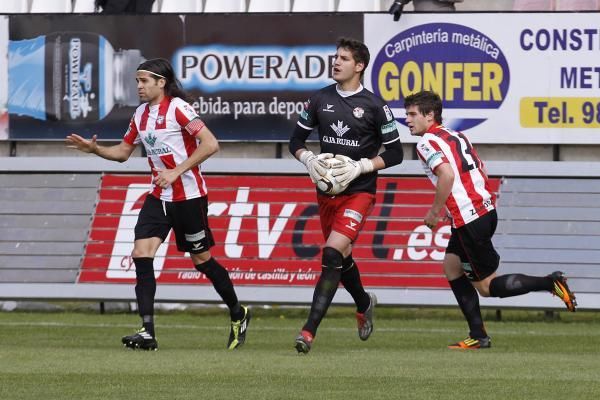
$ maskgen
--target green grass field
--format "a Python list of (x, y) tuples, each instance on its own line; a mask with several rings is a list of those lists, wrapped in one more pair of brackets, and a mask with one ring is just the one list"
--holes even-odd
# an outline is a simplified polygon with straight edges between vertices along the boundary
[[(225, 351), (228, 329), (226, 311), (219, 309), (159, 314), (157, 318), (157, 335), (161, 349), (156, 352), (131, 351), (120, 347), (120, 337), (137, 329), (138, 319), (135, 315), (118, 313), (101, 315), (91, 312), (42, 313), (22, 312), (0, 313), (0, 399), (304, 399), (510, 399), (600, 399), (600, 318), (597, 313), (560, 313), (558, 320), (545, 320), (542, 313), (504, 312), (503, 321), (486, 324), (493, 341), (492, 349), (468, 352), (446, 350), (445, 345), (466, 336), (466, 325), (455, 310), (377, 309), (374, 335), (366, 342), (358, 340), (351, 308), (335, 306), (324, 320), (310, 355), (297, 355), (292, 344), (308, 310), (255, 309), (246, 346), (233, 352)], [(494, 316), (488, 311), (487, 321)]]

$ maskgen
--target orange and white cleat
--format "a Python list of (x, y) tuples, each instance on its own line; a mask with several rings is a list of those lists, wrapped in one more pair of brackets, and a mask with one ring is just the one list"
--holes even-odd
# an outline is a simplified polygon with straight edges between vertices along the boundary
[(553, 288), (550, 292), (560, 298), (565, 304), (568, 310), (575, 313), (577, 304), (575, 294), (571, 292), (567, 284), (567, 280), (562, 271), (556, 271), (548, 276), (553, 280)]
[(468, 350), (473, 350), (477, 349), (490, 348), (491, 346), (491, 337), (487, 336), (483, 338), (476, 338), (468, 337), (465, 339), (454, 344), (448, 346), (449, 349)]

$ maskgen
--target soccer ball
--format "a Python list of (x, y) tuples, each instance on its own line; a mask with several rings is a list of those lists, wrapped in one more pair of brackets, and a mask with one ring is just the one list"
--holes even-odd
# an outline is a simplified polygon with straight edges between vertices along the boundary
[(317, 182), (317, 186), (320, 190), (329, 195), (336, 195), (344, 191), (347, 187), (340, 184), (332, 174), (333, 170), (331, 166), (343, 164), (344, 162), (335, 158), (329, 158), (323, 160), (329, 167), (325, 175)]

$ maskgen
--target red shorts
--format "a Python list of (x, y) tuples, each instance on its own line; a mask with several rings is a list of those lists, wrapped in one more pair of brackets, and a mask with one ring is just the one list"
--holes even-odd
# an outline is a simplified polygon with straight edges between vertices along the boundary
[(344, 235), (354, 242), (372, 210), (375, 202), (375, 195), (370, 193), (362, 192), (357, 193), (331, 197), (319, 194), (318, 201), (321, 226), (325, 239), (327, 239), (333, 230)]

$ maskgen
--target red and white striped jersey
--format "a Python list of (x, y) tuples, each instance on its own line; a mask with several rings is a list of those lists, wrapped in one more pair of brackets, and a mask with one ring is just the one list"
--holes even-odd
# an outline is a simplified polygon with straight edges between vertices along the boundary
[(469, 141), (464, 134), (451, 130), (440, 125), (438, 126), (433, 125), (420, 139), (417, 144), (417, 153), (430, 180), (437, 186), (438, 177), (434, 174), (435, 168), (444, 163), (448, 163), (452, 168), (455, 176), (452, 191), (446, 202), (446, 206), (452, 218), (454, 227), (458, 228), (484, 215), (495, 208), (495, 197), (490, 188), (483, 164)]
[[(172, 169), (186, 160), (195, 151), (199, 143), (195, 136), (204, 126), (193, 108), (183, 100), (177, 97), (167, 97), (159, 104), (151, 106), (147, 102), (141, 105), (136, 109), (123, 140), (133, 146), (141, 142), (144, 145), (153, 177), (158, 174), (152, 168)], [(164, 201), (176, 202), (201, 197), (207, 195), (207, 187), (200, 171), (200, 164), (182, 174), (172, 185), (164, 189), (152, 183), (151, 194)]]

